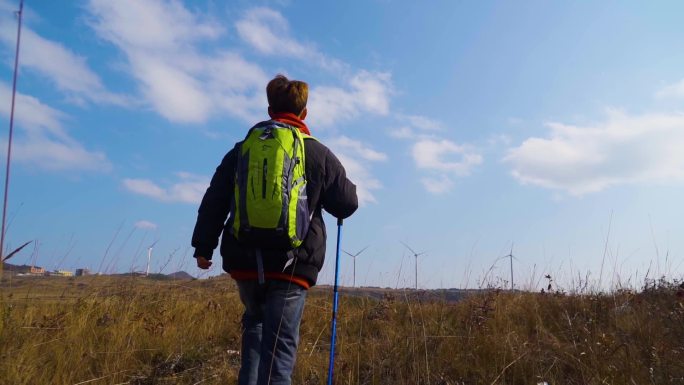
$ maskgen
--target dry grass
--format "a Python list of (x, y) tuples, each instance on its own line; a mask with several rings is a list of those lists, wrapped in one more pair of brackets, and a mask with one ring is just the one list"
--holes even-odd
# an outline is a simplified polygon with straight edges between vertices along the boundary
[[(518, 293), (493, 290), (470, 296), (459, 303), (413, 298), (411, 292), (393, 291), (380, 300), (363, 297), (341, 296), (336, 384), (535, 384), (545, 381), (552, 384), (684, 384), (684, 293), (674, 284), (659, 282), (639, 293), (621, 291), (610, 294), (581, 295)], [(241, 306), (231, 279), (221, 278), (198, 281), (155, 281), (137, 277), (102, 277), (56, 278), (30, 278), (3, 280), (0, 298), (0, 383), (9, 384), (234, 384), (238, 366)], [(327, 291), (313, 290), (307, 302), (301, 329), (301, 340), (294, 384), (323, 384), (326, 378), (329, 331), (330, 297)]]

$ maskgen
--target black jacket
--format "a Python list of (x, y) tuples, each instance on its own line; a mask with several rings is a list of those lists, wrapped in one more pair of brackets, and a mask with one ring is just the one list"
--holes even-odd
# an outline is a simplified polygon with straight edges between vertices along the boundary
[[(345, 170), (340, 162), (328, 148), (316, 140), (306, 138), (305, 147), (308, 203), (310, 212), (314, 213), (307, 235), (302, 245), (293, 251), (297, 261), (284, 270), (283, 269), (288, 259), (286, 250), (276, 250), (262, 249), (265, 272), (283, 272), (291, 275), (294, 266), (294, 274), (305, 279), (313, 286), (324, 263), (326, 244), (326, 230), (322, 215), (322, 209), (339, 218), (346, 218), (352, 215), (358, 207), (358, 203), (355, 185), (347, 179)], [(227, 224), (231, 203), (234, 198), (234, 181), (236, 158), (235, 148), (226, 154), (215, 173), (199, 207), (197, 220), (192, 239), (192, 245), (195, 249), (194, 257), (200, 256), (210, 259), (218, 243), (219, 236), (223, 233), (220, 251), (223, 258), (223, 269), (229, 273), (233, 270), (238, 271), (256, 271), (256, 259), (252, 248), (243, 247), (230, 233)]]

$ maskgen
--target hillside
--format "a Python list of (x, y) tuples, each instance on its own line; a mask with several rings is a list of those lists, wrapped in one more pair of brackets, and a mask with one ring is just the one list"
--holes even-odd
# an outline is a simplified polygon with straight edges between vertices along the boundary
[[(344, 295), (358, 297), (369, 297), (377, 300), (381, 300), (389, 298), (401, 298), (409, 295), (413, 300), (428, 301), (436, 301), (455, 302), (460, 301), (471, 295), (486, 292), (486, 290), (460, 289), (451, 288), (447, 289), (439, 289), (429, 290), (397, 289), (373, 287), (359, 287), (355, 288), (347, 287), (340, 287), (339, 290)], [(333, 291), (332, 286), (322, 285), (316, 287), (315, 290), (326, 291)]]
[[(494, 290), (471, 293), (457, 302), (448, 301), (449, 297), (402, 290), (366, 289), (342, 290), (338, 326), (337, 384), (461, 385), (466, 384), (680, 384), (684, 375), (684, 292), (673, 283), (656, 282), (638, 293), (628, 291), (577, 296), (560, 293), (545, 294)], [(50, 277), (39, 279), (17, 277), (0, 283), (0, 378), (7, 384), (74, 384), (83, 382), (122, 384), (213, 384), (234, 383), (240, 359), (239, 350), (241, 307), (233, 281), (225, 276), (202, 280), (152, 280), (139, 277), (88, 276), (64, 279)], [(307, 385), (322, 384), (327, 372), (330, 307), (330, 288), (318, 287), (309, 294), (301, 329), (301, 342), (293, 383)]]
[[(26, 265), (24, 264), (20, 265), (16, 265), (4, 262), (2, 263), (3, 267), (3, 273), (10, 274), (14, 274), (27, 273), (30, 271), (31, 265)], [(34, 267), (40, 268), (40, 266), (36, 266)]]
[(166, 275), (169, 277), (173, 279), (185, 280), (190, 279), (196, 279), (192, 275), (184, 271), (179, 271)]
[[(187, 280), (196, 279), (191, 275), (183, 270), (168, 274), (159, 274), (157, 273), (149, 274), (149, 279), (159, 279), (164, 280), (164, 279)], [(32, 266), (28, 265), (16, 265), (8, 263), (3, 263), (3, 276), (11, 275), (24, 274), (29, 273)], [(136, 272), (137, 273), (126, 273), (106, 274), (113, 277), (115, 277), (145, 276), (145, 274)], [(33, 266), (36, 268), (41, 268), (41, 266)]]

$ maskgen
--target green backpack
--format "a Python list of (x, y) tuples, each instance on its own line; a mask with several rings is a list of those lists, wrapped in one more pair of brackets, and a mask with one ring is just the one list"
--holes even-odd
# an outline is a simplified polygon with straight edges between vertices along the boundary
[(307, 234), (311, 218), (308, 207), (306, 187), (304, 139), (311, 137), (301, 133), (298, 128), (275, 121), (265, 121), (251, 128), (243, 142), (236, 145), (237, 156), (233, 208), (231, 218), (231, 233), (243, 244), (259, 249), (284, 249), (289, 250), (300, 246)]

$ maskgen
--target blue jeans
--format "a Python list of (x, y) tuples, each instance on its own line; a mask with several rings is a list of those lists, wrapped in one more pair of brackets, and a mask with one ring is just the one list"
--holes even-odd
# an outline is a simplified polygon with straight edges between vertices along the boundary
[(299, 328), (304, 306), (307, 290), (297, 284), (284, 281), (268, 280), (261, 285), (256, 281), (237, 281), (240, 298), (245, 307), (245, 311), (242, 318), (243, 331), (242, 338), (241, 366), (238, 377), (238, 385), (290, 385), (292, 372), (294, 367), (299, 337)]

